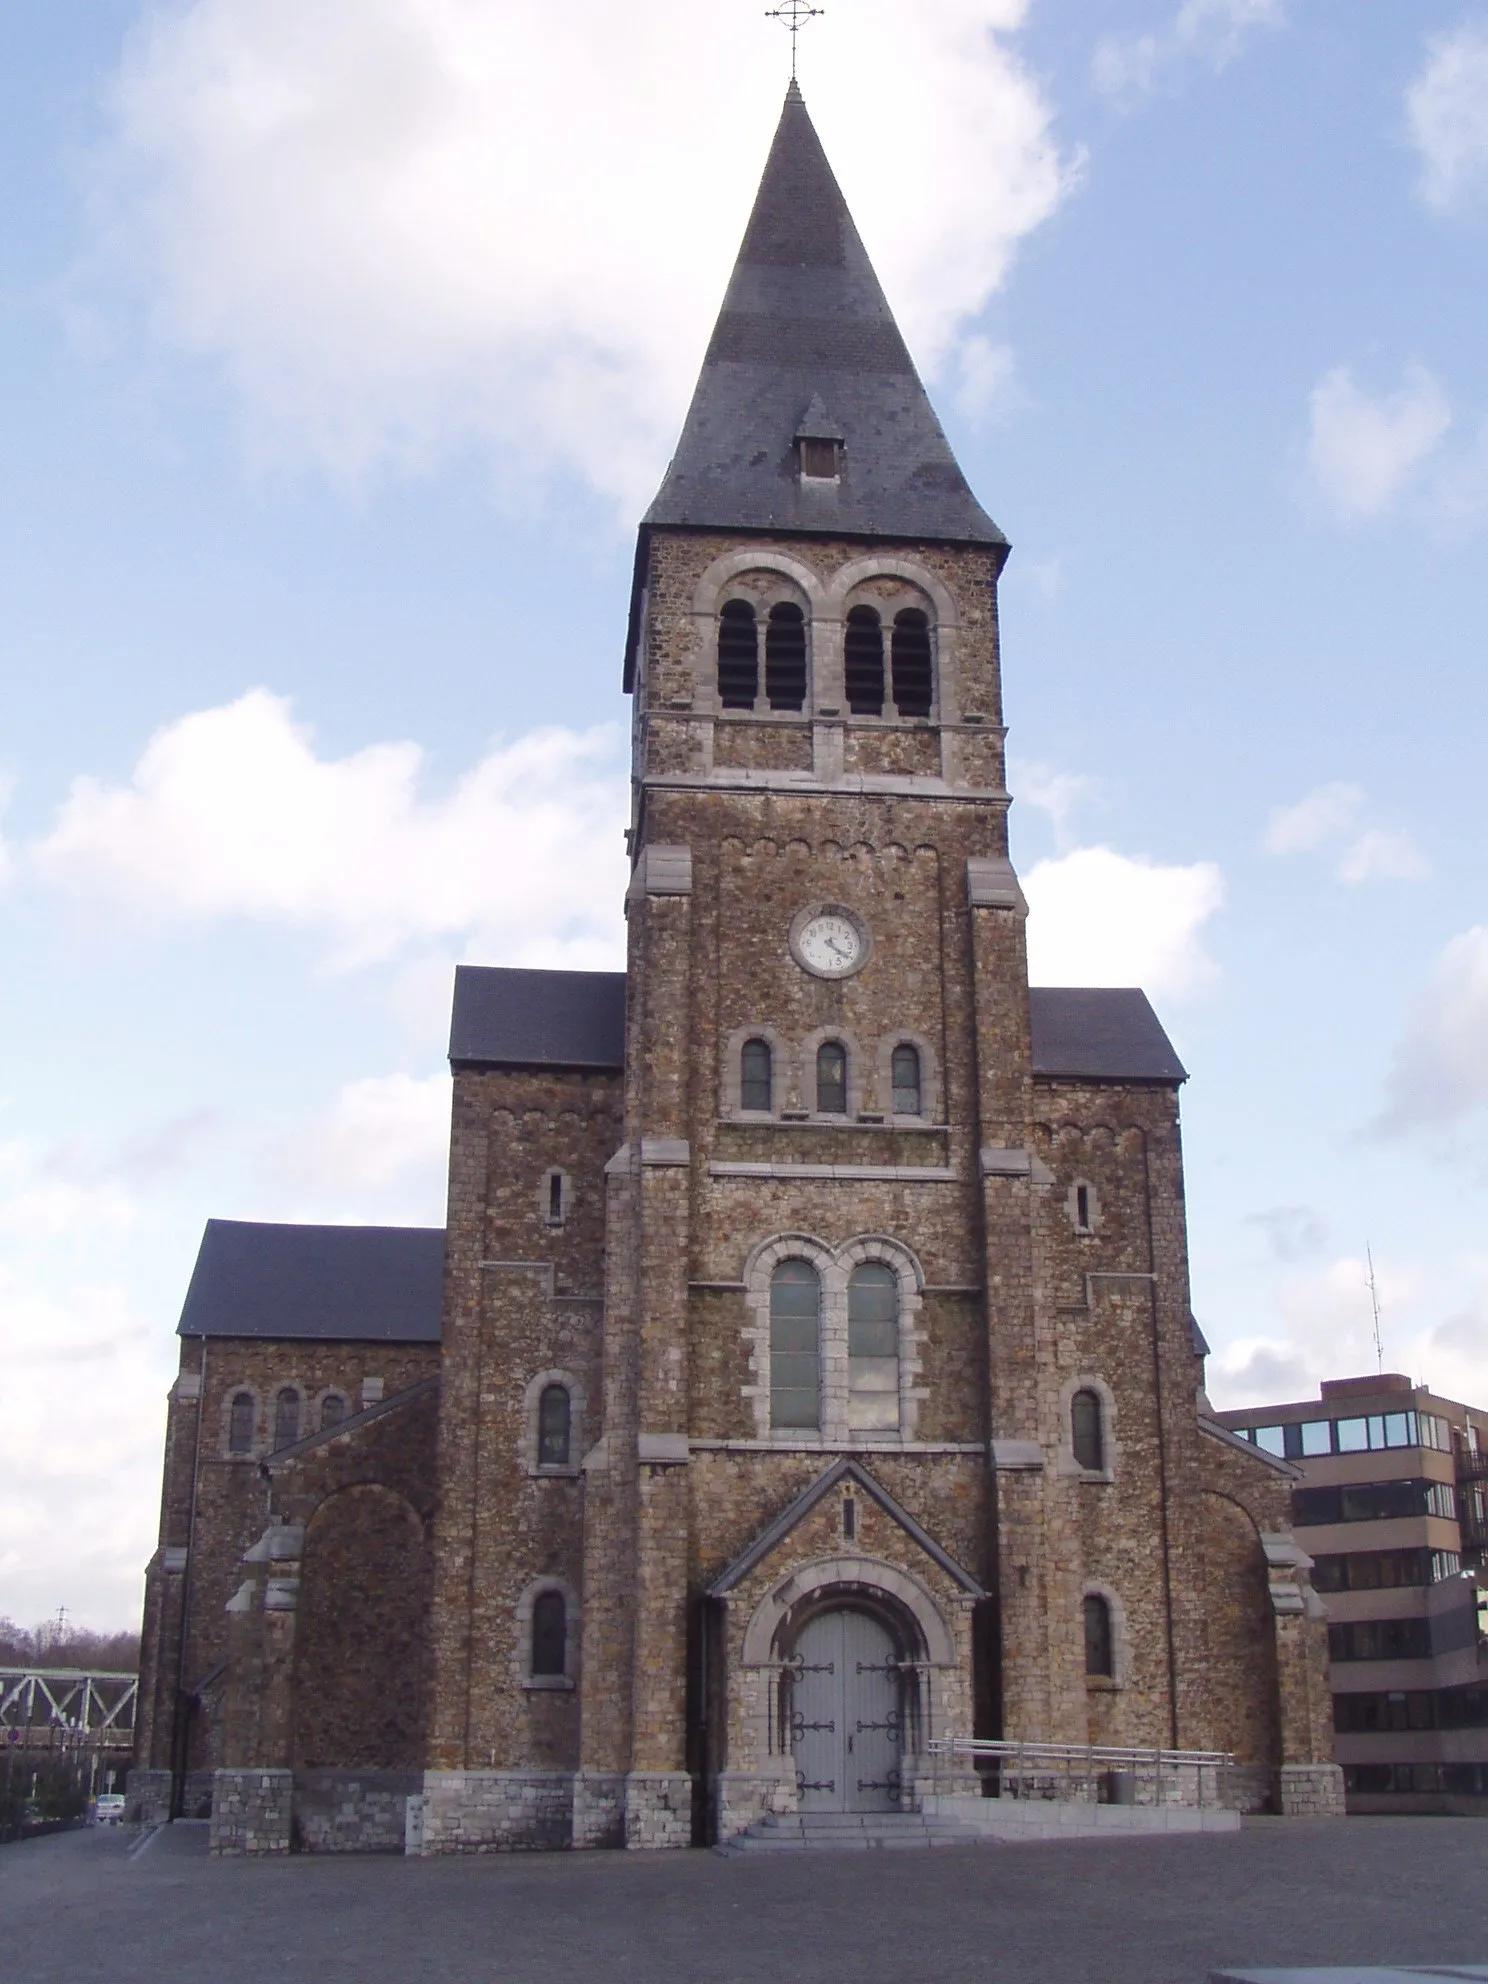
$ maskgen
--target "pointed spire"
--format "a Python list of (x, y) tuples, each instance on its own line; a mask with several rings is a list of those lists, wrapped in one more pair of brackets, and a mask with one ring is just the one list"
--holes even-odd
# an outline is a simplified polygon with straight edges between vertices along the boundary
[[(795, 83), (792, 79), (743, 242), (673, 460), (643, 525), (780, 530), (1002, 545), (1007, 542), (971, 493), (926, 395)], [(803, 437), (841, 441), (839, 474), (829, 482), (800, 475)]]

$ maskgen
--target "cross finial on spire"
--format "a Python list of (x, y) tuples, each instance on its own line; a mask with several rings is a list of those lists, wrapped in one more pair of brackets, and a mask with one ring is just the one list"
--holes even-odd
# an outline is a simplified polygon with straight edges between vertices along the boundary
[(766, 18), (777, 19), (788, 27), (791, 37), (791, 75), (793, 83), (796, 78), (798, 36), (802, 26), (811, 19), (822, 16), (826, 10), (806, 4), (806, 0), (782, 0), (782, 4), (766, 12)]

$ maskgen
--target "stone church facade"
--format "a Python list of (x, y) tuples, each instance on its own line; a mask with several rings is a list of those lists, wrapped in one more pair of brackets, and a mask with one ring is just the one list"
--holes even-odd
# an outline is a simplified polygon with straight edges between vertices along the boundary
[(1293, 1469), (1228, 1434), (1209, 1414), (1188, 1283), (1176, 1057), (1141, 992), (1029, 988), (1022, 894), (1009, 858), (996, 588), (1008, 548), (953, 460), (793, 84), (675, 459), (640, 530), (625, 675), (635, 714), (627, 971), (613, 975), (461, 968), (455, 985), (449, 1211), (445, 1233), (210, 1225), (182, 1321), (182, 1373), (171, 1396), (161, 1546), (149, 1569), (136, 1800), (211, 1812), (221, 1851), (403, 1844), (406, 1817), (423, 1852), (538, 1846), (675, 1846), (732, 1835), (769, 1811), (913, 1809), (931, 1778), (934, 1740), (967, 1735), (1233, 1751), (1245, 1798), (1286, 1810), (1338, 1810), (1321, 1608), (1288, 1530)]

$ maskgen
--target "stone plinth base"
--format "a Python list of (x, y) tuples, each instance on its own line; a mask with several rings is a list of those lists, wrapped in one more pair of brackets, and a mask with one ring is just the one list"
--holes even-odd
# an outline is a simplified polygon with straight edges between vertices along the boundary
[(1340, 1766), (1332, 1764), (1310, 1764), (1306, 1765), (1283, 1765), (1279, 1771), (1281, 1812), (1287, 1816), (1326, 1817), (1343, 1817), (1345, 1812), (1343, 1772)]
[(574, 1778), (572, 1843), (575, 1848), (619, 1848), (625, 1845), (625, 1774), (580, 1771)]
[(569, 1847), (573, 1839), (574, 1774), (566, 1771), (505, 1772), (501, 1771), (429, 1772), (423, 1776), (422, 1854), (551, 1850)]
[(720, 1773), (712, 1783), (712, 1806), (715, 1840), (722, 1843), (736, 1836), (764, 1817), (793, 1815), (799, 1806), (794, 1778), (740, 1773)]
[(295, 1773), (293, 1815), (299, 1843), (308, 1852), (404, 1852), (408, 1800), (422, 1790), (422, 1772), (331, 1770), (309, 1770)]
[(692, 1778), (684, 1773), (631, 1773), (625, 1779), (624, 1843), (628, 1849), (639, 1850), (687, 1847), (692, 1844)]
[(926, 1794), (921, 1807), (927, 1819), (956, 1820), (972, 1833), (988, 1838), (1016, 1839), (1094, 1837), (1177, 1832), (1238, 1833), (1242, 1822), (1238, 1811), (1217, 1807), (1102, 1804), (1086, 1800), (963, 1797)]
[(150, 1826), (166, 1823), (170, 1819), (173, 1781), (169, 1770), (134, 1769), (128, 1772), (125, 1781), (125, 1821)]
[(289, 1852), (291, 1841), (294, 1775), (289, 1769), (220, 1769), (215, 1772), (209, 1850), (215, 1855), (273, 1854)]

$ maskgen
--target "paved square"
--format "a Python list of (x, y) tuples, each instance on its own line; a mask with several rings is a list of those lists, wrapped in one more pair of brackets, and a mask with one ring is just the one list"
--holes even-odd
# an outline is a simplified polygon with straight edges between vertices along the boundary
[(1212, 1969), (1428, 1962), (1458, 1965), (1488, 1959), (1488, 1827), (1471, 1819), (1377, 1819), (1251, 1822), (1240, 1835), (725, 1859), (710, 1853), (537, 1855), (435, 1860), (311, 1857), (256, 1862), (208, 1860), (204, 1825), (167, 1829), (131, 1858), (132, 1833), (81, 1832), (0, 1849), (0, 1975), (7, 1984), (245, 1984), (304, 1979), (329, 1984), (564, 1984), (584, 1978), (624, 1984), (963, 1984), (1201, 1984)]

